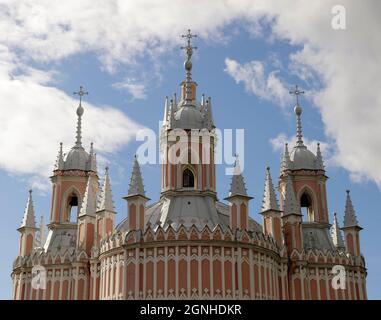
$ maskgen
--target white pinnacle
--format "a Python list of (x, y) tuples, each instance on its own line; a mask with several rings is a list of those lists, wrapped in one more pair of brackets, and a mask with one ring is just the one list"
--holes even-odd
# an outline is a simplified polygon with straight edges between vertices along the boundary
[(241, 169), (238, 154), (236, 157), (234, 171), (231, 184), (229, 195), (229, 197), (237, 195), (240, 195), (247, 196), (247, 193), (244, 180)]
[(20, 228), (24, 227), (27, 228), (36, 228), (35, 219), (35, 214), (33, 204), (32, 194), (32, 190), (29, 190), (29, 194), (26, 207), (25, 209), (23, 219)]
[(136, 156), (135, 156), (132, 174), (131, 177), (128, 191), (128, 195), (141, 195), (145, 196), (144, 186), (138, 161)]
[(88, 178), (85, 194), (82, 203), (79, 215), (82, 216), (87, 215), (91, 215), (89, 216), (95, 215), (96, 209), (96, 195), (97, 191), (92, 180), (95, 179), (93, 175), (90, 175)]
[(351, 191), (347, 190), (347, 194), (346, 201), (344, 219), (344, 227), (349, 227), (358, 226), (358, 223), (356, 215), (350, 196), (350, 192)]
[(63, 152), (63, 143), (61, 142), (60, 144), (59, 151), (58, 153), (56, 162), (55, 167), (56, 170), (62, 170), (64, 165)]
[(291, 177), (288, 175), (286, 178), (285, 194), (284, 197), (285, 197), (284, 201), (283, 214), (284, 216), (294, 214), (300, 215), (300, 208), (296, 200), (294, 189)]
[(333, 222), (331, 229), (331, 234), (333, 242), (336, 248), (340, 249), (345, 248), (344, 242), (342, 236), (339, 225), (337, 219), (337, 215), (335, 211), (334, 215)]
[(266, 174), (265, 181), (263, 198), (261, 212), (263, 212), (271, 210), (275, 211), (279, 211), (279, 208), (271, 176), (269, 167), (267, 167), (266, 170)]
[(289, 152), (288, 147), (288, 143), (285, 143), (285, 147), (281, 162), (281, 173), (288, 169), (291, 169), (291, 161)]
[(316, 169), (323, 170), (324, 170), (324, 164), (320, 148), (320, 143), (317, 143), (316, 161)]
[(166, 97), (165, 102), (164, 110), (163, 123), (162, 125), (164, 126), (162, 127), (166, 127), (167, 126), (168, 114), (168, 97)]
[(102, 189), (101, 190), (100, 199), (98, 208), (98, 212), (99, 211), (105, 210), (104, 211), (114, 212), (114, 207), (112, 197), (111, 187), (108, 167), (106, 167), (105, 172)]

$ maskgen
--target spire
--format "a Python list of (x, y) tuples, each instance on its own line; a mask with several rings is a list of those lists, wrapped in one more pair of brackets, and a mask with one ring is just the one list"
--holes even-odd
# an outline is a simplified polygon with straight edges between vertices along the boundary
[(105, 169), (105, 173), (103, 183), (102, 190), (101, 188), (100, 200), (98, 208), (98, 212), (99, 211), (105, 210), (104, 211), (114, 212), (114, 207), (112, 197), (111, 187), (109, 175), (109, 169), (107, 166)]
[(212, 108), (211, 97), (208, 97), (208, 101), (207, 99), (204, 113), (205, 111), (205, 124), (208, 129), (212, 129), (214, 126), (212, 111)]
[(340, 229), (337, 219), (337, 215), (335, 211), (334, 215), (333, 222), (331, 229), (331, 236), (334, 244), (337, 249), (344, 249), (345, 247), (345, 246)]
[(316, 160), (316, 169), (323, 170), (324, 170), (324, 164), (320, 148), (320, 144), (318, 141), (317, 145)]
[(84, 110), (81, 104), (82, 100), (82, 96), (88, 94), (88, 92), (84, 91), (82, 86), (80, 86), (80, 88), (78, 92), (74, 92), (73, 94), (78, 95), (80, 100), (79, 103), (79, 105), (76, 112), (78, 117), (77, 124), (76, 139), (75, 148), (82, 148), (82, 134), (81, 129), (82, 131), (82, 125), (81, 120), (82, 122), (82, 116), (84, 112)]
[(94, 151), (93, 143), (92, 141), (90, 145), (89, 160), (89, 170), (96, 172), (97, 172), (96, 154)]
[(266, 174), (265, 181), (263, 198), (261, 212), (270, 211), (270, 210), (275, 211), (279, 211), (279, 208), (271, 176), (270, 171), (270, 167), (266, 167)]
[(344, 228), (349, 227), (359, 227), (356, 215), (351, 199), (349, 190), (346, 190), (347, 195), (346, 200), (345, 208), (344, 221)]
[(205, 104), (205, 95), (204, 92), (201, 96), (201, 106), (205, 106), (206, 102)]
[(33, 204), (32, 191), (30, 188), (26, 207), (24, 213), (23, 219), (21, 224), (20, 227), (21, 228), (25, 227), (26, 228), (36, 228), (35, 219), (35, 214)]
[(130, 181), (128, 192), (128, 196), (135, 195), (140, 195), (145, 196), (145, 193), (142, 178), (140, 169), (137, 157), (135, 154), (133, 169)]
[(177, 94), (175, 93), (174, 92), (173, 97), (174, 106), (177, 107)]
[(93, 175), (89, 175), (86, 188), (81, 207), (80, 211), (79, 216), (90, 215), (94, 215), (96, 211), (96, 195), (97, 191), (95, 190), (93, 181), (94, 177)]
[(174, 106), (172, 98), (170, 101), (169, 112), (169, 120), (168, 127), (171, 128), (173, 127), (174, 123), (174, 112), (175, 114)]
[(296, 146), (299, 147), (304, 146), (303, 140), (302, 129), (301, 119), (302, 109), (299, 104), (299, 95), (304, 94), (304, 91), (299, 90), (298, 86), (296, 85), (295, 84), (295, 89), (289, 91), (290, 94), (295, 96), (296, 98), (296, 104), (294, 110), (295, 113), (297, 118), (297, 132), (296, 137), (297, 135), (297, 141)]
[(283, 212), (283, 216), (292, 215), (292, 214), (301, 215), (299, 206), (297, 203), (296, 199), (293, 185), (292, 181), (291, 176), (288, 175), (286, 178), (286, 182), (284, 200)]
[(163, 123), (163, 127), (166, 127), (167, 126), (168, 116), (168, 96), (166, 96), (165, 101), (164, 110)]
[(285, 147), (281, 162), (281, 173), (286, 170), (291, 169), (291, 161), (289, 152), (288, 147), (288, 143), (285, 143)]
[(238, 155), (236, 155), (236, 157), (234, 171), (230, 188), (229, 197), (239, 195), (248, 197), (247, 193), (244, 180), (241, 169)]
[(36, 238), (36, 247), (38, 247), (42, 248), (44, 246), (45, 240), (45, 232), (44, 219), (43, 214), (40, 218), (39, 232), (37, 233)]
[(59, 152), (58, 153), (56, 162), (55, 166), (55, 170), (62, 170), (64, 165), (63, 152), (63, 144), (64, 143), (60, 142)]
[(186, 54), (186, 60), (184, 63), (184, 67), (186, 71), (185, 90), (185, 99), (186, 101), (190, 101), (192, 100), (191, 93), (191, 87), (192, 79), (191, 75), (192, 65), (191, 59), (193, 52), (194, 49), (197, 49), (197, 47), (193, 47), (191, 44), (191, 39), (195, 37), (197, 37), (197, 35), (191, 34), (191, 30), (189, 29), (188, 28), (188, 33), (184, 35), (182, 35), (182, 38), (186, 38), (187, 40), (187, 44), (185, 47), (181, 47), (181, 49), (184, 49)]

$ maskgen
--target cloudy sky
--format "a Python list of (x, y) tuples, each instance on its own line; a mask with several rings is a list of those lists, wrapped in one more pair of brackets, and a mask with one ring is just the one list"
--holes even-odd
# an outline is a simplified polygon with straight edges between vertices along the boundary
[[(278, 175), (280, 150), (285, 141), (293, 141), (295, 134), (295, 121), (292, 111), (293, 101), (287, 92), (296, 82), (307, 92), (303, 98), (303, 128), (309, 147), (315, 150), (317, 141), (321, 142), (327, 168), (330, 212), (336, 209), (342, 220), (346, 188), (350, 188), (360, 223), (365, 229), (362, 233), (362, 247), (368, 263), (368, 289), (370, 298), (381, 298), (379, 290), (381, 283), (379, 244), (381, 169), (381, 54), (380, 20), (381, 4), (377, 1), (259, 1), (248, 0), (216, 1), (185, 1), (147, 0), (133, 1), (67, 0), (57, 5), (52, 1), (24, 0), (20, 1), (0, 0), (0, 197), (4, 222), (0, 224), (0, 298), (9, 298), (11, 293), (10, 270), (18, 245), (17, 227), (22, 218), (28, 188), (34, 187), (36, 215), (48, 217), (50, 197), (50, 176), (61, 140), (66, 153), (74, 143), (77, 99), (72, 93), (83, 84), (90, 93), (85, 99), (83, 138), (86, 146), (93, 142), (98, 155), (100, 172), (106, 163), (110, 166), (115, 201), (119, 221), (127, 214), (122, 198), (127, 189), (132, 158), (139, 144), (134, 137), (140, 128), (157, 129), (162, 118), (164, 97), (179, 91), (178, 85), (184, 77), (181, 34), (190, 28), (198, 35), (193, 74), (198, 84), (198, 94), (204, 92), (212, 97), (216, 125), (221, 128), (245, 128), (245, 175), (249, 192), (256, 197), (251, 204), (251, 216), (260, 222), (259, 211), (265, 165), (270, 164), (274, 178)], [(159, 167), (147, 164), (142, 169), (148, 194), (153, 200), (159, 193)], [(334, 7), (339, 4), (345, 8), (345, 29), (333, 29)], [(220, 167), (218, 181), (220, 198), (226, 196), (229, 178)]]

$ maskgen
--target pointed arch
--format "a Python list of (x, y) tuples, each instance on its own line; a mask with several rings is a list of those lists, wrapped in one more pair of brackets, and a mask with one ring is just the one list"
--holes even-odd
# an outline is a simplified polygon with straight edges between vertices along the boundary
[(299, 190), (297, 196), (298, 202), (300, 206), (301, 212), (307, 219), (308, 222), (314, 222), (317, 220), (315, 220), (318, 215), (318, 204), (316, 194), (314, 190), (309, 186), (307, 185), (303, 185)]
[[(77, 222), (77, 218), (79, 214), (80, 208), (82, 203), (82, 199), (80, 191), (74, 186), (72, 186), (65, 190), (65, 191), (62, 198), (63, 200), (61, 206), (61, 216), (60, 218), (61, 222)], [(77, 214), (73, 218), (74, 213)], [(76, 209), (77, 212), (75, 212), (75, 207)]]
[(182, 187), (185, 188), (195, 188), (196, 184), (196, 176), (194, 170), (191, 166), (186, 166), (183, 168), (182, 175)]

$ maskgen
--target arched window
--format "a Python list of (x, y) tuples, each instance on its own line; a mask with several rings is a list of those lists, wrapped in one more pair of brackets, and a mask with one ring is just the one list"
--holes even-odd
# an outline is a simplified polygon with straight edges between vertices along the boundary
[(78, 198), (76, 194), (74, 193), (73, 193), (68, 197), (67, 212), (67, 216), (66, 214), (67, 220), (67, 222), (75, 222), (77, 218), (78, 212)]
[(183, 171), (183, 187), (189, 188), (193, 188), (194, 186), (194, 176), (192, 171), (188, 168)]
[(310, 196), (307, 192), (304, 192), (301, 197), (300, 199), (300, 203), (301, 213), (305, 216), (307, 217), (307, 221), (309, 222), (313, 222), (314, 220), (314, 214), (311, 197)]

